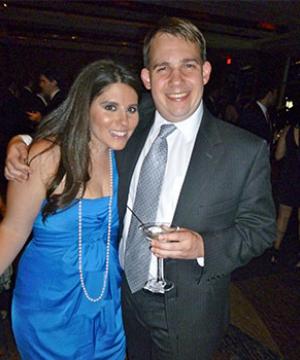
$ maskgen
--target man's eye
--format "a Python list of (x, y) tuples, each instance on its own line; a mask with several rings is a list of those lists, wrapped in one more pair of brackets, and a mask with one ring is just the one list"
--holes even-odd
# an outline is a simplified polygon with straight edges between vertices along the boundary
[(185, 64), (185, 67), (189, 69), (196, 67), (195, 66), (195, 64), (193, 63), (189, 63)]
[(136, 113), (138, 109), (137, 108), (136, 106), (132, 106), (128, 108), (128, 112), (132, 114)]
[(116, 106), (111, 104), (108, 104), (104, 106), (105, 110), (110, 111), (116, 111)]
[(167, 66), (161, 66), (157, 68), (157, 70), (158, 72), (162, 72), (167, 70)]

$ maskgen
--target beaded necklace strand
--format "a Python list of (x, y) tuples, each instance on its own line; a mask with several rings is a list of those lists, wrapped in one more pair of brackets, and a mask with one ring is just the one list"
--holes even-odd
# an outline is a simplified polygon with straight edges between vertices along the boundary
[(102, 289), (99, 296), (95, 298), (91, 297), (89, 294), (84, 281), (82, 261), (82, 199), (79, 200), (78, 207), (78, 258), (79, 274), (81, 287), (86, 298), (91, 302), (95, 303), (101, 301), (104, 295), (106, 289), (108, 277), (109, 267), (110, 250), (111, 238), (112, 210), (113, 194), (113, 179), (112, 158), (112, 154), (110, 149), (109, 151), (109, 155), (110, 177), (110, 192), (108, 208), (108, 215), (107, 236), (107, 240), (105, 258), (105, 268), (104, 279)]

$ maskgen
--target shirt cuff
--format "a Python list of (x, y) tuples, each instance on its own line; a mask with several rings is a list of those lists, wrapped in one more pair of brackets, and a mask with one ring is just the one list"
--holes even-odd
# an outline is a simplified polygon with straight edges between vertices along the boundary
[(31, 136), (24, 134), (20, 135), (19, 136), (19, 137), (22, 141), (23, 142), (28, 146), (31, 144), (33, 139), (32, 140)]
[(201, 257), (197, 258), (198, 265), (202, 267), (204, 267), (204, 257)]

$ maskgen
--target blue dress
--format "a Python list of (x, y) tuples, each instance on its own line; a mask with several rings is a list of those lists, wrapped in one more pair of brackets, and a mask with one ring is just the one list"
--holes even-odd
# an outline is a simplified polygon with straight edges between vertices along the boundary
[[(12, 315), (13, 329), (18, 349), (23, 360), (51, 360), (70, 359), (91, 360), (95, 359), (108, 360), (125, 360), (125, 338), (122, 320), (120, 294), (121, 270), (118, 259), (118, 250), (117, 235), (118, 230), (117, 193), (118, 180), (115, 160), (113, 157), (114, 187), (114, 193), (112, 211), (112, 226), (109, 271), (107, 286), (103, 299), (99, 302), (93, 303), (86, 298), (80, 284), (78, 265), (78, 202), (74, 202), (71, 206), (50, 216), (43, 223), (41, 213), (37, 216), (33, 229), (33, 237), (20, 259), (12, 305)], [(86, 287), (90, 296), (95, 298), (99, 296), (102, 289), (105, 266), (105, 257), (107, 238), (108, 206), (109, 197), (82, 200), (82, 255), (83, 271)]]

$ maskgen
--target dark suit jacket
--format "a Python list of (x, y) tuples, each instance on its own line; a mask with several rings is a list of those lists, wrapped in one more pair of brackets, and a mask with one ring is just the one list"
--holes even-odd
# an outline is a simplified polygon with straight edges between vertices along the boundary
[[(271, 192), (270, 177), (270, 168), (266, 142), (239, 128), (213, 117), (205, 108), (204, 113), (173, 220), (173, 225), (192, 229), (203, 236), (205, 248), (205, 267), (200, 267), (196, 260), (181, 260), (167, 259), (165, 268), (166, 276), (175, 283), (175, 289), (166, 294), (167, 317), (172, 339), (176, 342), (177, 329), (183, 328), (186, 336), (177, 342), (178, 347), (193, 346), (202, 359), (208, 359), (222, 337), (229, 320), (229, 289), (230, 275), (233, 270), (247, 263), (250, 259), (263, 253), (266, 248), (271, 246), (275, 233), (275, 215)], [(124, 150), (118, 157), (120, 181), (119, 186), (119, 205), (120, 219), (124, 216), (131, 177), (138, 158), (154, 119), (154, 109), (147, 108), (140, 115), (140, 124)], [(198, 346), (195, 346), (195, 335)]]
[(256, 102), (251, 102), (242, 112), (239, 121), (239, 125), (243, 128), (264, 139), (270, 144), (272, 140), (272, 134), (271, 125), (267, 121), (265, 116), (263, 112), (259, 106)]
[(19, 99), (22, 109), (24, 113), (28, 112), (37, 111), (43, 113), (45, 110), (45, 105), (42, 101), (37, 95), (26, 88), (25, 87), (21, 90)]
[(21, 107), (23, 113), (24, 123), (26, 126), (27, 131), (23, 132), (32, 135), (35, 131), (38, 124), (38, 123), (30, 120), (27, 114), (27, 112), (39, 112), (42, 114), (45, 112), (46, 106), (43, 102), (36, 94), (32, 92), (28, 89), (24, 87), (21, 91), (20, 94), (19, 99)]
[(55, 95), (50, 101), (47, 106), (43, 114), (43, 115), (47, 115), (57, 108), (65, 99), (65, 97), (61, 90), (55, 94)]

